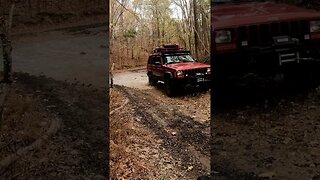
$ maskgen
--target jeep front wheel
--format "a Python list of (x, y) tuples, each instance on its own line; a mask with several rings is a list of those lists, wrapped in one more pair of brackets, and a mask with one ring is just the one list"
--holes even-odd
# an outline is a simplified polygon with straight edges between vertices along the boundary
[(176, 89), (172, 84), (168, 83), (166, 83), (165, 89), (167, 96), (172, 97), (176, 94)]

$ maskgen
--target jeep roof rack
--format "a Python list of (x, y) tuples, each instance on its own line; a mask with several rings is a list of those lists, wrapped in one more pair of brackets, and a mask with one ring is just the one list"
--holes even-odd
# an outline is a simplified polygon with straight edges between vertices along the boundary
[(186, 53), (190, 53), (190, 51), (184, 50), (177, 44), (164, 44), (159, 47), (156, 47), (153, 51), (153, 53), (176, 53), (181, 52)]

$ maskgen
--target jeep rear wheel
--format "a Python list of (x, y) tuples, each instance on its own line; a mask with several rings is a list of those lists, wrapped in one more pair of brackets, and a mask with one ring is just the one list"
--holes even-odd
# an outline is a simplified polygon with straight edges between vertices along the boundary
[(156, 78), (151, 75), (148, 76), (149, 83), (151, 86), (155, 86), (156, 85), (158, 81), (157, 82)]

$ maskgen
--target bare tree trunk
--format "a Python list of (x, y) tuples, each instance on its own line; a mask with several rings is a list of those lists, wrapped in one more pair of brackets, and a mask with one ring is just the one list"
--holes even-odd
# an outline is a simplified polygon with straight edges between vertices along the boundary
[(161, 41), (161, 37), (160, 24), (159, 17), (160, 19), (158, 10), (157, 8), (156, 12), (157, 18), (156, 16), (157, 22), (157, 44), (160, 45)]
[[(124, 30), (124, 13), (125, 9), (123, 8), (121, 9), (120, 22), (120, 26), (121, 36), (119, 37), (120, 39), (120, 51), (121, 53), (124, 49), (123, 46), (124, 48), (125, 39), (123, 38)], [(119, 63), (120, 65), (120, 69), (124, 64), (124, 60), (123, 55), (120, 55)], [(121, 4), (125, 4), (125, 0), (121, 0)]]
[(193, 45), (194, 41), (193, 41), (194, 39), (192, 35), (193, 35), (193, 29), (192, 18), (193, 8), (192, 10), (193, 6), (193, 1), (190, 1), (189, 4), (190, 7), (188, 11), (189, 11), (189, 13), (187, 17), (188, 22), (189, 34), (188, 40), (189, 42), (189, 48), (191, 52), (194, 52)]
[(12, 61), (12, 57), (11, 53), (12, 51), (12, 47), (10, 39), (10, 32), (12, 25), (13, 12), (14, 10), (15, 4), (13, 3), (10, 10), (9, 15), (9, 19), (7, 23), (6, 22), (3, 18), (1, 21), (2, 27), (2, 32), (0, 31), (1, 40), (3, 45), (3, 56), (4, 70), (3, 68), (4, 73), (3, 78), (3, 82), (9, 83), (12, 82)]
[(194, 37), (195, 53), (197, 55), (195, 55), (198, 59), (199, 52), (198, 54), (199, 47), (198, 49), (199, 45), (199, 39), (197, 31), (198, 33), (199, 31), (198, 20), (198, 16), (197, 12), (198, 14), (197, 10), (198, 12), (197, 5), (197, 0), (193, 0), (193, 9), (194, 25)]
[(159, 6), (158, 1), (153, 1), (152, 13), (153, 17), (152, 18), (154, 22), (153, 33), (153, 47), (161, 45), (160, 44), (161, 34), (159, 16), (159, 9), (158, 11)]
[(126, 64), (127, 66), (128, 64), (128, 62), (130, 58), (129, 57), (129, 38), (126, 38), (126, 59), (125, 57), (126, 61), (125, 60)]
[(9, 83), (12, 82), (11, 76), (12, 70), (12, 55), (11, 57), (12, 48), (10, 40), (9, 40), (4, 36), (3, 35), (1, 39), (3, 43), (3, 53), (4, 65), (4, 69), (3, 82)]
[(11, 8), (9, 14), (9, 19), (7, 33), (9, 38), (10, 35), (12, 24), (13, 15), (15, 6), (15, 4), (14, 2), (11, 6)]
[(135, 42), (134, 39), (130, 41), (132, 42), (130, 43), (131, 47), (131, 58), (134, 62), (135, 64), (134, 57), (134, 46)]
[(109, 78), (110, 76), (110, 88), (113, 88), (113, 72), (115, 64), (113, 62), (112, 65), (110, 69), (110, 73)]
[(30, 15), (30, 17), (33, 17), (33, 12), (31, 0), (28, 0), (27, 4), (28, 4), (29, 11)]

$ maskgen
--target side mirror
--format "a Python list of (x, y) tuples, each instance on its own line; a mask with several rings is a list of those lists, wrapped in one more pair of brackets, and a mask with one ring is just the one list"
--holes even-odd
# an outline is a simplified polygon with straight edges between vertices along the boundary
[(198, 62), (198, 59), (194, 58), (195, 62)]

